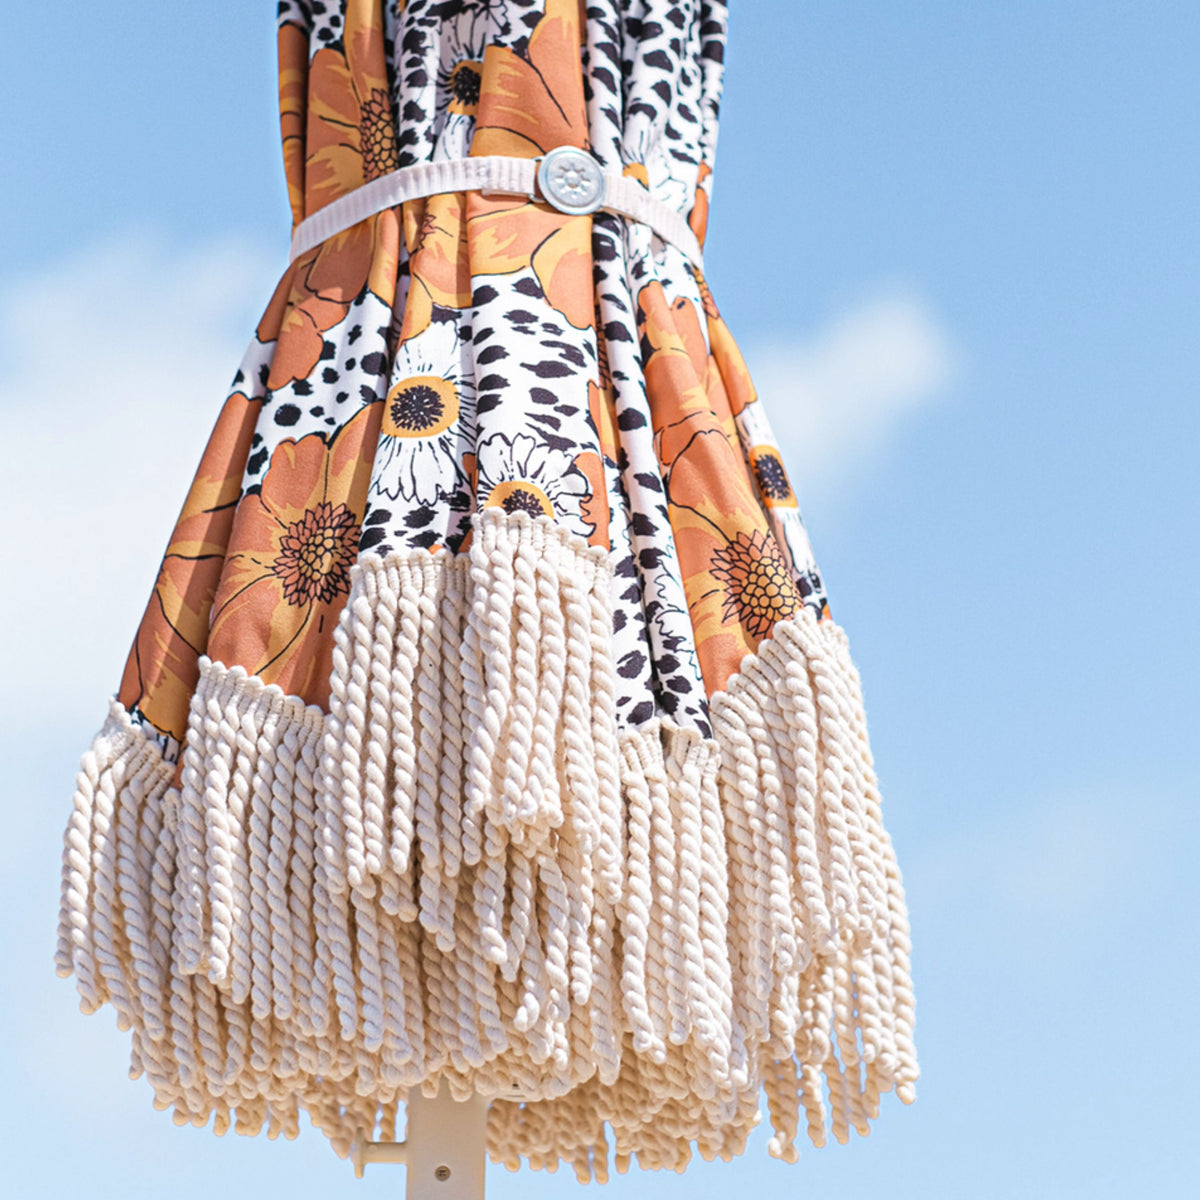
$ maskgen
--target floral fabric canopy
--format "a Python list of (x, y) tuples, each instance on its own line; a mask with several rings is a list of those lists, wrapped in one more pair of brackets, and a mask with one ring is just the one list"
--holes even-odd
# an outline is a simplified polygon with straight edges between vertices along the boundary
[[(570, 216), (539, 199), (466, 190), (406, 203), (353, 225), (292, 262), (267, 306), (189, 489), (107, 722), (84, 760), (66, 841), (59, 971), (75, 974), (85, 1010), (110, 1001), (131, 1030), (134, 1062), (178, 1120), (294, 1134), (303, 1108), (343, 1155), (358, 1128), (394, 1136), (398, 1107), (416, 1086), (490, 1095), (489, 1150), (508, 1164), (571, 1162), (584, 1179), (607, 1174), (610, 1133), (618, 1166), (679, 1167), (690, 1157), (740, 1154), (765, 1085), (778, 1155), (791, 1159), (801, 1119), (814, 1142), (866, 1129), (886, 1090), (912, 1100), (916, 1076), (904, 893), (882, 818), (856, 674), (828, 603), (776, 440), (741, 357), (701, 274), (679, 248), (612, 212)], [(283, 150), (294, 223), (399, 166), (489, 154), (533, 158), (559, 146), (581, 147), (707, 232), (726, 12), (715, 0), (342, 0), (282, 0), (278, 36)]]

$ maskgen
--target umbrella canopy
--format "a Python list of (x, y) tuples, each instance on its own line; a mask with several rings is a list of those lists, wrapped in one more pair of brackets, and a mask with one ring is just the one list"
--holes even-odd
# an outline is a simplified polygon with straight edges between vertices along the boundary
[(266, 309), (200, 461), (106, 723), (84, 759), (65, 843), (58, 968), (75, 976), (86, 1012), (111, 1001), (132, 1036), (133, 1062), (177, 1121), (294, 1135), (302, 1108), (343, 1155), (360, 1127), (389, 1138), (410, 1089), (490, 1096), (489, 1152), (510, 1165), (572, 1163), (582, 1178), (606, 1176), (612, 1131), (617, 1166), (668, 1167), (742, 1151), (765, 1085), (777, 1156), (792, 1159), (801, 1113), (812, 1141), (866, 1132), (884, 1091), (912, 1100), (916, 1075), (905, 897), (881, 813), (856, 672), (834, 621), (767, 414), (697, 265), (711, 192), (726, 13), (714, 0), (342, 0), (282, 0), (278, 34), (282, 140), (294, 225), (405, 167), (489, 157), (529, 161), (574, 146), (656, 212), (686, 219), (690, 234), (612, 211), (568, 212), (550, 196), (472, 186), (415, 197), (329, 231), (294, 258)]

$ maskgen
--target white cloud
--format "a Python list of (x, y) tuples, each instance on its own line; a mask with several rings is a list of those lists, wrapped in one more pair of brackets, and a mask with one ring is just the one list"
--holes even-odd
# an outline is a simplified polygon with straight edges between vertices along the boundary
[(0, 418), (9, 452), (3, 474), (7, 579), (0, 591), (0, 627), (5, 630), (2, 713), (10, 729), (93, 715), (98, 726), (106, 698), (117, 687), (126, 652), (153, 584), (158, 562), (213, 422), (283, 260), (232, 238), (182, 251), (151, 235), (132, 234), (99, 244), (0, 287)]
[(789, 465), (795, 465), (802, 499), (813, 491), (846, 482), (865, 467), (910, 414), (942, 398), (955, 373), (956, 357), (949, 335), (927, 304), (912, 292), (894, 288), (879, 292), (835, 317), (808, 337), (789, 342), (746, 343), (746, 354), (751, 373)]

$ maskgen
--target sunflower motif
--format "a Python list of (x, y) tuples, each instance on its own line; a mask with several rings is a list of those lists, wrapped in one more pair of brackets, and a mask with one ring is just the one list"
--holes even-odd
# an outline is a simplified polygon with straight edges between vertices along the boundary
[(801, 605), (788, 565), (771, 536), (756, 530), (751, 536), (740, 532), (734, 540), (715, 552), (711, 574), (726, 586), (725, 615), (727, 619), (736, 619), (754, 637), (761, 638), (769, 633), (777, 621), (793, 616)]
[(480, 97), (482, 78), (482, 62), (463, 60), (454, 65), (449, 72), (446, 81), (446, 88), (449, 94), (449, 99), (446, 106), (448, 112), (460, 115), (473, 117), (477, 109)]
[[(280, 98), (285, 160), (293, 217), (297, 221), (400, 165), (382, 29), (371, 19), (370, 6), (352, 5), (347, 8), (344, 37), (338, 46), (322, 46), (309, 60), (307, 33), (288, 22), (280, 28)], [(398, 220), (394, 214), (383, 213), (335, 234), (296, 261), (280, 283), (258, 331), (261, 342), (279, 338), (267, 385), (273, 390), (310, 375), (320, 360), (326, 334), (344, 320), (366, 285), (390, 308), (394, 297), (398, 250)]]
[(279, 540), (279, 553), (270, 570), (283, 582), (283, 600), (294, 606), (317, 603), (329, 603), (338, 596), (349, 592), (349, 573), (355, 559), (359, 535), (359, 522), (343, 502), (335, 505), (323, 500), (312, 509), (306, 510), (301, 518), (287, 525)]
[(529, 433), (519, 433), (512, 437), (496, 432), (479, 445), (477, 495), (479, 508), (500, 507), (511, 513), (523, 511), (532, 516), (553, 516), (585, 538), (594, 531), (593, 526), (584, 520), (581, 511), (582, 502), (591, 494), (587, 477), (577, 467), (571, 455), (540, 443)]
[(444, 113), (444, 121), (439, 134), (439, 149), (435, 157), (465, 155), (469, 150), (485, 76), (483, 61), (488, 44), (507, 39), (509, 22), (502, 5), (485, 2), (468, 6), (452, 20), (444, 21), (439, 32), (439, 62), (435, 81), (437, 111)]
[(305, 211), (309, 214), (368, 181), (394, 170), (399, 164), (394, 116), (386, 70), (386, 51), (382, 31), (355, 5), (347, 15), (346, 41), (354, 45), (356, 51), (349, 55), (344, 48), (322, 47), (313, 55), (309, 77), (309, 118), (306, 142)]
[(393, 370), (393, 383), (385, 399), (378, 451), (374, 463), (371, 494), (430, 506), (467, 484), (467, 476), (462, 457), (473, 447), (475, 430), (475, 386), (472, 372), (464, 367), (462, 343), (455, 325), (437, 322), (420, 337), (400, 344)]
[(386, 90), (375, 87), (362, 102), (360, 107), (359, 130), (363, 173), (366, 180), (371, 180), (398, 169), (400, 164), (390, 96)]
[(750, 447), (749, 456), (752, 470), (765, 504), (770, 507), (779, 506), (795, 506), (797, 502), (786, 471), (776, 447), (766, 445)]
[(541, 488), (529, 481), (522, 479), (502, 480), (491, 489), (484, 507), (501, 507), (508, 513), (525, 512), (532, 517), (544, 515), (553, 517), (554, 513), (553, 503)]
[(350, 572), (357, 555), (366, 488), (370, 448), (377, 440), (381, 405), (367, 405), (330, 439), (318, 432), (278, 444), (257, 492), (245, 494), (238, 506), (212, 611), (208, 655), (228, 665), (235, 663), (311, 703), (325, 703), (332, 664), (332, 631), (350, 589)]
[(460, 410), (457, 389), (452, 381), (435, 376), (416, 376), (402, 379), (388, 393), (382, 430), (387, 436), (416, 438), (433, 436), (447, 429), (458, 417)]

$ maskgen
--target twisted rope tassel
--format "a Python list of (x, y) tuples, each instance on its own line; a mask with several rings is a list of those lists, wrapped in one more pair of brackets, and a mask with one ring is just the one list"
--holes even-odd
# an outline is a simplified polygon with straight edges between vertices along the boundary
[[(624, 951), (621, 977), (626, 1019), (632, 1032), (634, 1052), (662, 1061), (666, 1053), (662, 1024), (652, 1012), (651, 989), (648, 977), (649, 931), (653, 895), (650, 847), (650, 796), (636, 742), (629, 741), (623, 746), (625, 771), (624, 778), (628, 811), (626, 890), (619, 910)], [(659, 1013), (665, 1004), (654, 1004)]]
[[(325, 783), (321, 793), (337, 800), (324, 806), (327, 814), (324, 824), (325, 876), (331, 894), (342, 892), (345, 887), (363, 888), (366, 874), (366, 843), (361, 776), (365, 738), (364, 689), (367, 674), (363, 664), (357, 661), (356, 632), (374, 625), (371, 594), (375, 584), (374, 576), (357, 565), (352, 570), (352, 594), (346, 608), (356, 620), (340, 620), (335, 630), (332, 661), (330, 713), (327, 725), (322, 767)], [(356, 585), (363, 589), (357, 595), (354, 590)], [(364, 654), (369, 662), (369, 645)]]
[[(433, 934), (440, 949), (447, 952), (453, 949), (455, 941), (453, 884), (446, 884), (442, 846), (451, 834), (439, 821), (439, 765), (442, 755), (442, 634), (437, 601), (438, 577), (431, 564), (421, 564), (416, 610), (417, 631), (413, 649), (420, 654), (413, 666), (416, 686), (416, 707), (419, 750), (414, 753), (416, 777), (415, 825), (422, 866), (420, 881), (419, 917), (423, 927)], [(457, 848), (450, 850), (457, 868)], [(393, 859), (393, 869), (399, 870), (399, 864)]]
[[(317, 764), (317, 740), (314, 736), (302, 741), (289, 734), (289, 748), (294, 774), (294, 791), (293, 838), (289, 871), (288, 905), (291, 923), (292, 960), (291, 1003), (301, 1038), (300, 1053), (310, 1052), (311, 1041), (318, 1033), (312, 1006), (307, 1003), (306, 986), (317, 993), (319, 985), (315, 977), (316, 939), (315, 898), (316, 811), (314, 801), (314, 787)], [(327, 1011), (329, 994), (322, 987), (316, 1006)], [(315, 1058), (310, 1070), (315, 1071)]]
[[(461, 783), (464, 754), (463, 713), (464, 701), (460, 678), (454, 668), (453, 651), (461, 643), (464, 620), (463, 579), (461, 572), (438, 568), (433, 574), (444, 591), (439, 598), (438, 642), (440, 651), (438, 670), (442, 672), (440, 724), (441, 732), (441, 767), (438, 783), (442, 841), (440, 847), (446, 878), (457, 881), (466, 855), (466, 830), (463, 818)], [(457, 892), (447, 886), (447, 904)]]
[[(546, 789), (543, 776), (537, 771), (530, 773), (534, 720), (538, 705), (539, 615), (534, 564), (525, 556), (513, 554), (512, 610), (503, 612), (504, 637), (497, 640), (506, 661), (512, 661), (512, 699), (510, 724), (505, 741), (502, 820), (517, 846), (524, 840), (525, 826), (535, 826), (541, 816)], [(515, 640), (508, 626), (514, 614), (516, 618)], [(497, 604), (504, 602), (503, 593), (496, 591)]]
[(160, 1000), (164, 962), (157, 960), (153, 929), (151, 883), (153, 864), (153, 848), (161, 821), (162, 796), (168, 786), (159, 762), (148, 755), (122, 797), (117, 818), (118, 898), (123, 914), (124, 933), (129, 946), (131, 985), (138, 999), (128, 1017), (136, 1023), (139, 1012), (150, 1040), (160, 1039), (165, 1031)]
[[(418, 606), (411, 586), (402, 585), (395, 567), (389, 563), (387, 574), (389, 585), (396, 587), (396, 643), (391, 678), (391, 718), (393, 749), (393, 778), (390, 793), (384, 800), (386, 816), (389, 809), (392, 826), (391, 869), (384, 877), (394, 876), (399, 899), (398, 910), (406, 921), (415, 919), (417, 911), (409, 864), (415, 837), (416, 763), (417, 719), (414, 682), (418, 667), (421, 636)], [(388, 723), (388, 711), (373, 706), (371, 716), (372, 725)]]
[(867, 1131), (887, 1090), (911, 1101), (916, 1078), (907, 912), (866, 740), (859, 683), (840, 631), (805, 612), (781, 624), (710, 703), (712, 737), (658, 718), (618, 733), (611, 625), (613, 575), (606, 555), (543, 519), (491, 509), (477, 515), (472, 554), (410, 552), (358, 563), (336, 634), (328, 716), (237, 668), (202, 660), (177, 789), (159, 743), (117, 704), (84, 761), (65, 838), (56, 966), (76, 976), (85, 1009), (110, 1001), (131, 1033), (131, 1063), (178, 1122), (293, 1137), (302, 1107), (344, 1155), (358, 1127), (391, 1129), (410, 1088), (526, 1095), (525, 1105), (494, 1102), (488, 1149), (499, 1162), (569, 1163), (580, 1178), (605, 1178), (610, 1164), (680, 1169), (693, 1154), (727, 1158), (742, 1152), (765, 1086), (776, 1157), (793, 1160), (801, 1121), (814, 1144)]
[(479, 823), (489, 822), (506, 832), (516, 824), (516, 814), (505, 813), (496, 796), (500, 789), (494, 776), (503, 770), (504, 756), (522, 752), (523, 748), (502, 741), (509, 718), (511, 659), (509, 620), (514, 601), (514, 576), (510, 548), (497, 539), (497, 524), (493, 521), (477, 525), (468, 558), (471, 596), (463, 667), (470, 669), (466, 679), (468, 701), (476, 724), (469, 730), (468, 753), (471, 764), (465, 809), (467, 819)]

